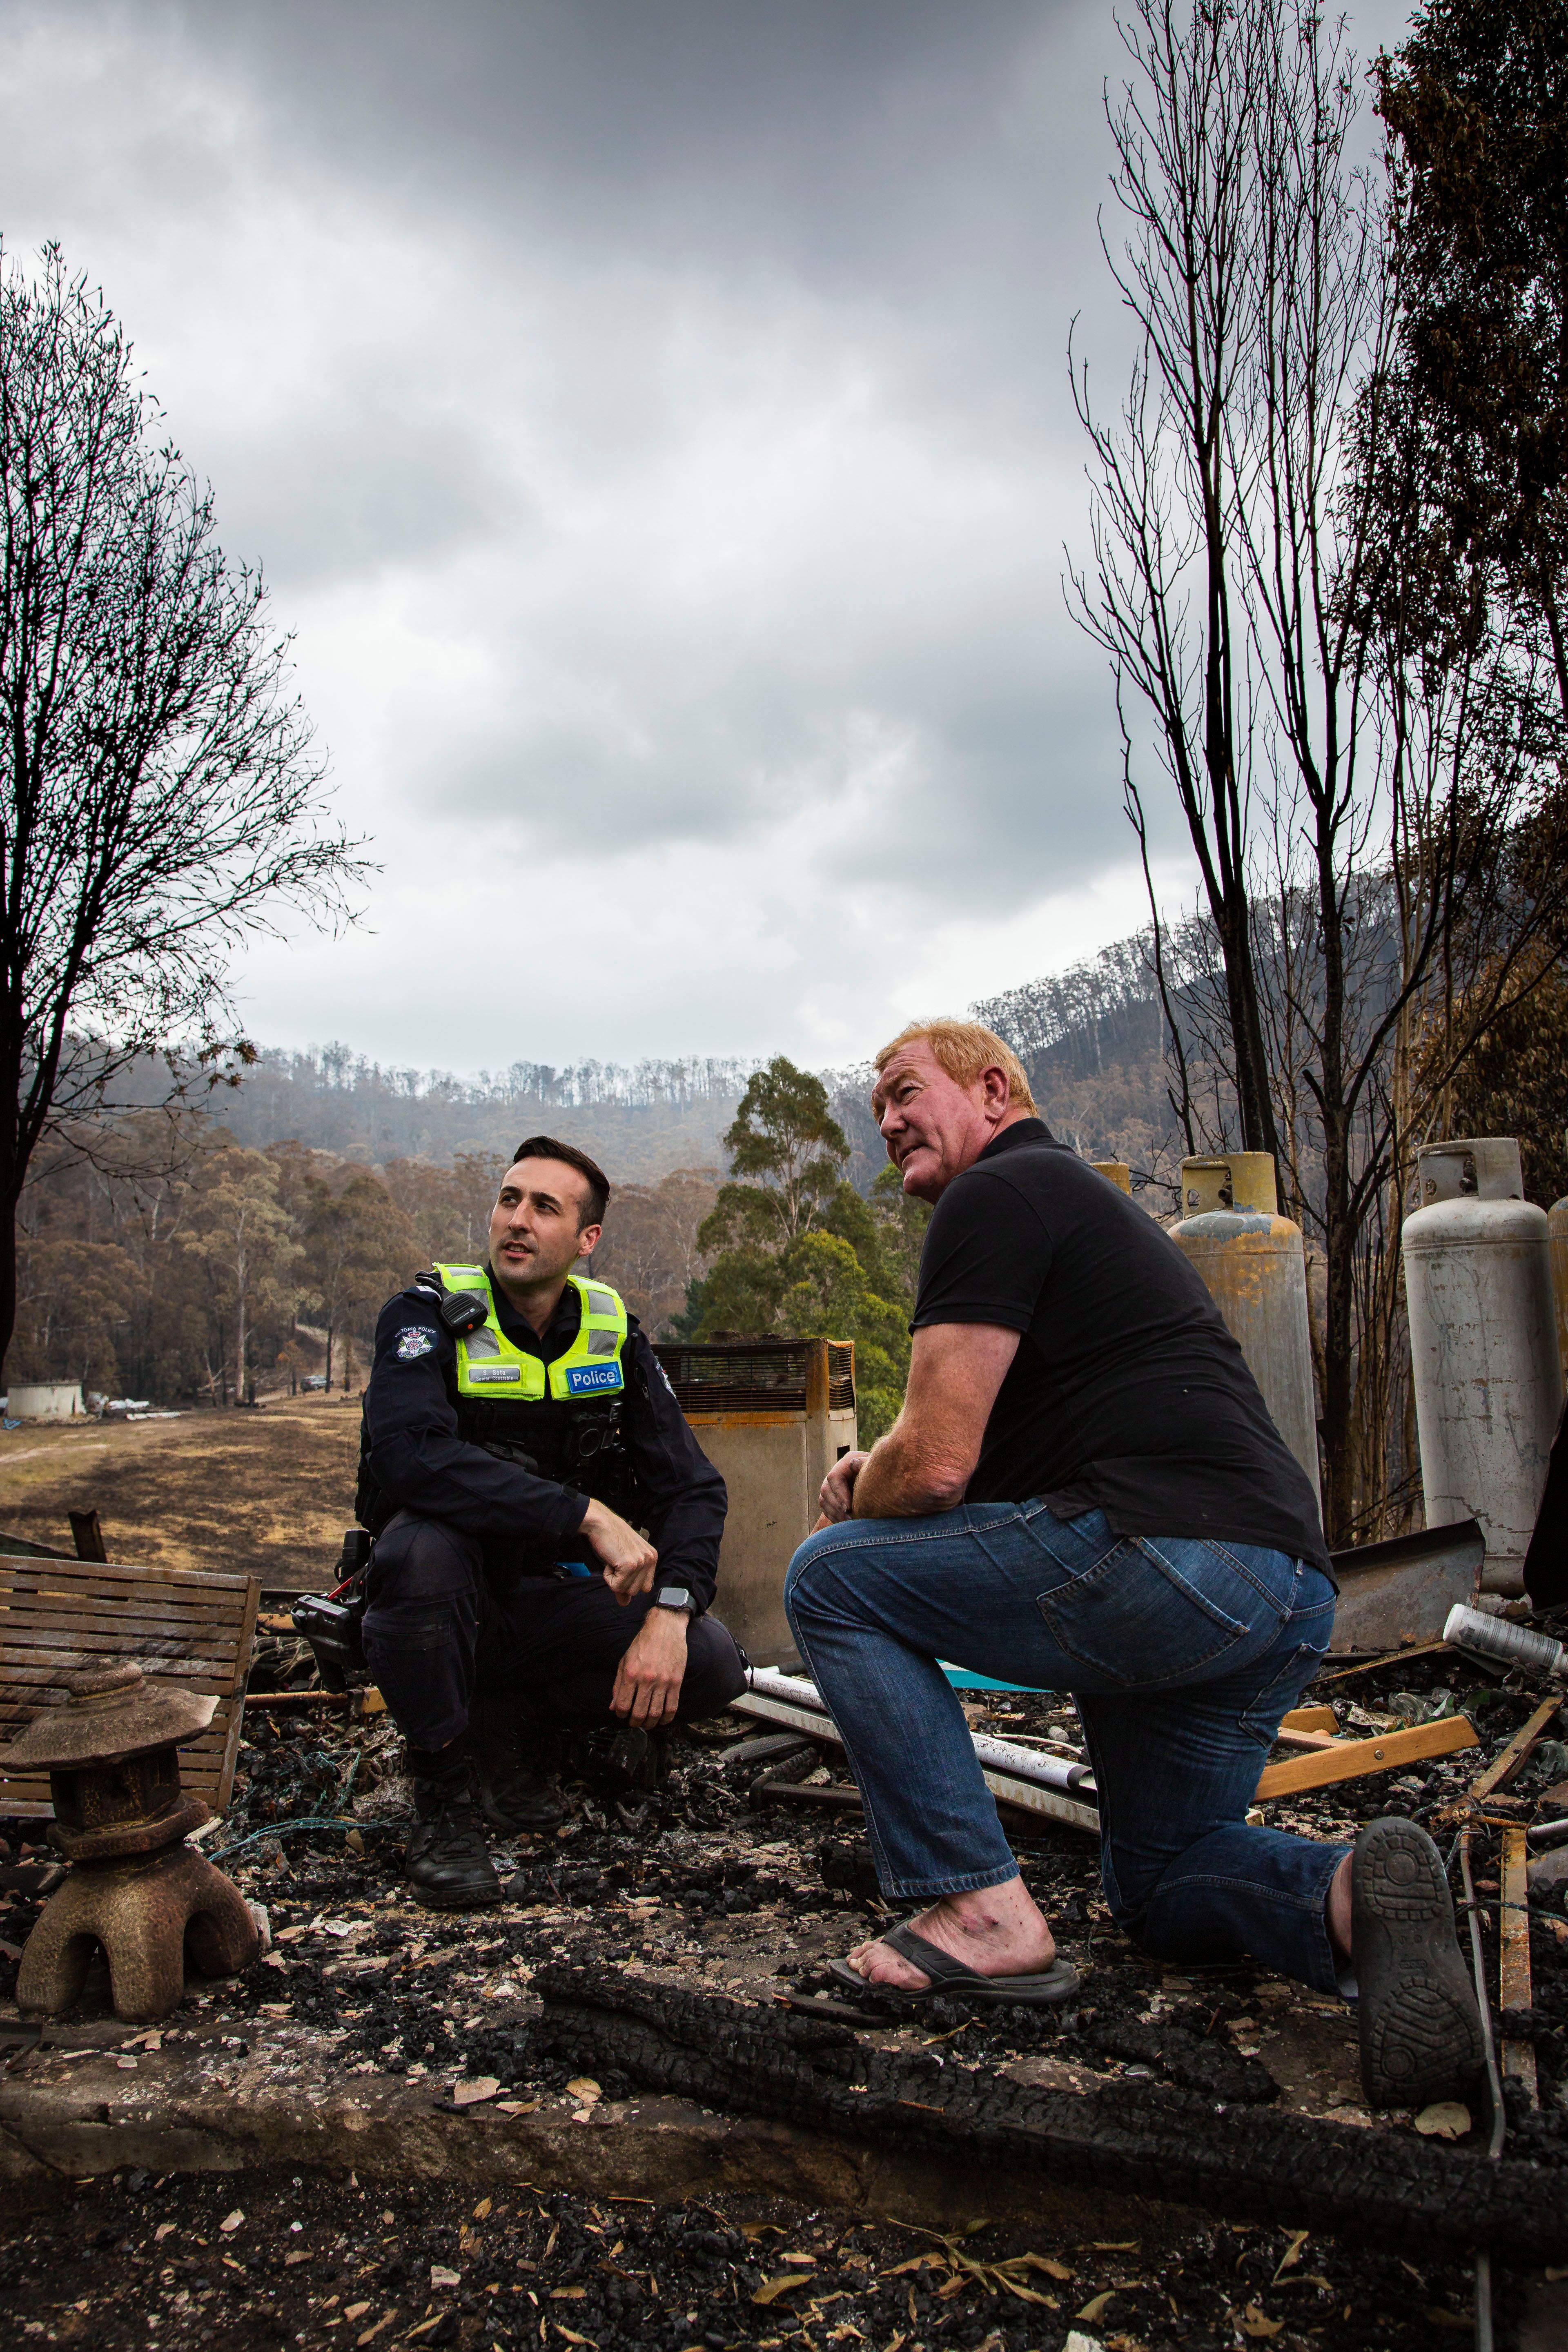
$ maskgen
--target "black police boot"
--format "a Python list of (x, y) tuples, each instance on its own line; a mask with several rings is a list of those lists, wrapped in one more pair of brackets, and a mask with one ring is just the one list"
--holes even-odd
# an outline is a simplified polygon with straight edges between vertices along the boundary
[(531, 1833), (554, 1829), (564, 1817), (560, 1790), (555, 1736), (494, 1696), (478, 1695), (470, 1717), (469, 1740), (485, 1817), (506, 1835)]
[(466, 1762), (434, 1774), (422, 1775), (416, 1767), (413, 1780), (416, 1822), (406, 1843), (405, 1869), (416, 1901), (426, 1908), (454, 1909), (494, 1905), (502, 1899), (502, 1889), (491, 1862), (469, 1790)]

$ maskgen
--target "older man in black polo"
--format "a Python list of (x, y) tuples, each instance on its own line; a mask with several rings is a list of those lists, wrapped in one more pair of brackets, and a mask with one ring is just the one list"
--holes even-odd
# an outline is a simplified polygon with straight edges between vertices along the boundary
[(898, 1423), (874, 1448), (841, 1461), (822, 1486), (823, 1523), (794, 1557), (786, 1594), (798, 1644), (839, 1726), (862, 1795), (882, 1891), (921, 1906), (914, 1920), (861, 1946), (838, 1967), (852, 1980), (1007, 2002), (1062, 2000), (1077, 1982), (1017, 1872), (941, 1661), (1076, 1696), (1099, 1790), (1103, 1882), (1113, 1916), (1150, 1953), (1186, 1965), (1250, 1957), (1321, 1990), (1359, 1991), (1363, 2081), (1370, 2103), (1409, 2105), (1466, 2090), (1481, 2063), (1480, 2029), (1440, 1857), (1424, 1832), (1400, 1818), (1373, 1822), (1351, 1851), (1247, 1821), (1279, 1720), (1315, 1674), (1329, 1643), (1335, 1598), (1315, 1499), (1201, 1279), (1159, 1225), (1048, 1133), (1011, 1050), (978, 1024), (933, 1021), (908, 1029), (878, 1056), (873, 1107), (906, 1192), (935, 1203), (922, 1255), (908, 1396)]

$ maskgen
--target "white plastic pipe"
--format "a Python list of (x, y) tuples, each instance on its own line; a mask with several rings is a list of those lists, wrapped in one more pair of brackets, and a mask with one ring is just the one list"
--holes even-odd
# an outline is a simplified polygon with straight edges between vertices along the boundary
[[(1092, 1797), (1096, 1789), (1090, 1766), (1042, 1754), (1007, 1740), (972, 1732), (971, 1737), (979, 1760), (985, 1768), (1038, 1787)], [(831, 1721), (830, 1714), (814, 1683), (805, 1678), (788, 1675), (777, 1669), (757, 1667), (751, 1671), (751, 1688), (755, 1694)]]
[(1445, 1622), (1444, 1643), (1505, 1666), (1525, 1666), (1561, 1678), (1568, 1678), (1568, 1654), (1561, 1642), (1500, 1616), (1485, 1613), (1463, 1604), (1455, 1604)]

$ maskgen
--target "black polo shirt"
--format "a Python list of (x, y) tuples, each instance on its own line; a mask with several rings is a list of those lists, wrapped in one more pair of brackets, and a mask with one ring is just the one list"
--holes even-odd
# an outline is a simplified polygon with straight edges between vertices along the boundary
[(1276, 1429), (1244, 1358), (1197, 1272), (1158, 1223), (1033, 1118), (1005, 1128), (937, 1202), (925, 1238), (912, 1329), (952, 1322), (997, 1325), (1021, 1333), (1021, 1344), (992, 1409), (967, 1501), (1024, 1501), (1038, 1497), (1066, 1518), (1099, 1507), (1120, 1534), (1205, 1538), (1276, 1549), (1329, 1569), (1313, 1488)]

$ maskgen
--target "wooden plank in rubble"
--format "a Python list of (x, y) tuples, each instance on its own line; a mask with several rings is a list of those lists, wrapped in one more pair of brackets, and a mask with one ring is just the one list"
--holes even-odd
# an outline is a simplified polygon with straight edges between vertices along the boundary
[[(1532, 2004), (1528, 1894), (1528, 1852), (1524, 1826), (1511, 1823), (1501, 1830), (1500, 1964), (1500, 2007), (1504, 2011), (1528, 2011)], [(1539, 2105), (1537, 2065), (1531, 2042), (1505, 2037), (1501, 2050), (1502, 2071), (1523, 2084), (1532, 2107)]]
[(1260, 1801), (1401, 1767), (1415, 1761), (1443, 1755), (1479, 1744), (1475, 1730), (1464, 1716), (1454, 1716), (1370, 1738), (1337, 1740), (1263, 1769), (1255, 1796)]

